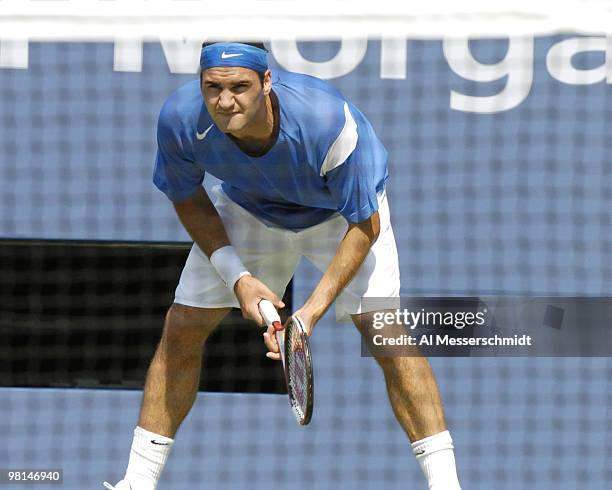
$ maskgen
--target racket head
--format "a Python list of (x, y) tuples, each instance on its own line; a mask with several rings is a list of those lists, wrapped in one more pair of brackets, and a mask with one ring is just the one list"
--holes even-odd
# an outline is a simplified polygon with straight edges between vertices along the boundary
[(302, 321), (298, 316), (291, 316), (288, 321), (284, 331), (284, 367), (288, 394), (292, 410), (299, 424), (306, 425), (310, 422), (312, 416), (314, 400), (314, 378), (311, 351), (307, 334)]

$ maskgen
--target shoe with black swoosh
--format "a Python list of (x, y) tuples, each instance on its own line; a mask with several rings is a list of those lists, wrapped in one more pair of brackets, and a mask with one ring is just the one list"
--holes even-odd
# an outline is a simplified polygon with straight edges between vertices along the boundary
[(125, 480), (122, 480), (119, 482), (114, 486), (113, 486), (107, 482), (104, 482), (104, 487), (109, 490), (133, 490), (130, 484), (130, 483)]

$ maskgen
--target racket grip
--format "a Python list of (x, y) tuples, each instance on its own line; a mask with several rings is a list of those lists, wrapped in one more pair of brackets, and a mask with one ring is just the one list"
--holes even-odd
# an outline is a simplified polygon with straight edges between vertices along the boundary
[(261, 300), (259, 304), (259, 310), (267, 326), (273, 326), (275, 330), (279, 331), (284, 328), (281, 322), (280, 317), (276, 309), (272, 303), (268, 300)]

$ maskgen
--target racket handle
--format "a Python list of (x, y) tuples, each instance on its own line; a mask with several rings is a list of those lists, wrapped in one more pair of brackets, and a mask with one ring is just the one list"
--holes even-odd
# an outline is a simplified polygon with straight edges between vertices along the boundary
[(280, 331), (284, 328), (281, 322), (280, 317), (276, 309), (272, 303), (268, 300), (261, 300), (259, 304), (259, 310), (267, 326), (273, 326), (276, 331)]

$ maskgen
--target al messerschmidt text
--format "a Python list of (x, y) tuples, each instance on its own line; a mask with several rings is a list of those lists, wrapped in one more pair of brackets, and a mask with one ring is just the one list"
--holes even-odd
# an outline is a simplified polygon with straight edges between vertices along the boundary
[(405, 334), (395, 337), (386, 337), (381, 334), (373, 336), (373, 343), (377, 346), (427, 345), (448, 346), (532, 346), (532, 340), (530, 335), (515, 335), (512, 337), (504, 337), (497, 335), (489, 337), (456, 338), (447, 334), (445, 335), (436, 334), (422, 335), (418, 340), (411, 335)]

